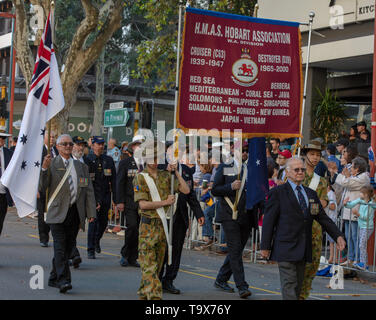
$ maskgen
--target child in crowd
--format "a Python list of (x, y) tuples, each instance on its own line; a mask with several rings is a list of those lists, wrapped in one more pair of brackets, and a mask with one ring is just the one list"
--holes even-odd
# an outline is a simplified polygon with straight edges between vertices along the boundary
[(369, 238), (373, 232), (374, 209), (376, 209), (376, 203), (373, 201), (374, 197), (374, 190), (372, 186), (368, 185), (360, 188), (360, 198), (354, 200), (349, 202), (349, 198), (344, 199), (344, 203), (346, 208), (352, 208), (360, 203), (359, 210), (353, 210), (353, 214), (358, 215), (359, 239), (360, 259), (360, 263), (354, 263), (354, 266), (359, 269), (364, 270), (368, 269), (367, 263), (368, 259), (367, 252), (367, 242)]
[[(327, 194), (329, 202), (328, 206), (325, 209), (325, 210), (327, 214), (331, 219), (334, 223), (337, 223), (337, 208), (336, 195), (332, 186), (328, 184), (327, 190)], [(334, 241), (328, 234), (327, 236), (330, 244), (329, 247), (329, 251), (330, 253), (328, 262), (330, 264), (334, 263), (334, 245), (336, 241)]]

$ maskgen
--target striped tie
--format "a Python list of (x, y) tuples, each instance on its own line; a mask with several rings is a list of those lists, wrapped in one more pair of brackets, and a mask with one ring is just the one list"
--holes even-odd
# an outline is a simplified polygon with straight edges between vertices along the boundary
[[(68, 179), (70, 190), (70, 205), (71, 205), (76, 201), (76, 197), (74, 189), (74, 185), (73, 182), (71, 174), (70, 176), (69, 174)], [(65, 164), (66, 168), (67, 168), (69, 164), (69, 160), (65, 160)]]

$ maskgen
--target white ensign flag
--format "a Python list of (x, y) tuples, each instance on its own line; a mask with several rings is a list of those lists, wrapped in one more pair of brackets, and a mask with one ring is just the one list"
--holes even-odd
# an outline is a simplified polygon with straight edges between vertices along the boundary
[(1, 178), (1, 182), (8, 188), (17, 208), (19, 217), (24, 217), (36, 211), (36, 205), (38, 188), (41, 165), (41, 157), (43, 148), (45, 128), (47, 122), (64, 108), (64, 98), (56, 58), (54, 53), (52, 41), (51, 13), (47, 20), (45, 29), (41, 40), (35, 65), (34, 72), (20, 129), (18, 141), (14, 154), (7, 168)]

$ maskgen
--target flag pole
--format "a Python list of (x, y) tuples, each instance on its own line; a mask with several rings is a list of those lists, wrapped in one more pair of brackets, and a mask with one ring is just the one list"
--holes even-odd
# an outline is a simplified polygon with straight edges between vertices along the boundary
[(304, 90), (303, 94), (302, 111), (301, 121), (300, 128), (300, 134), (298, 146), (298, 157), (300, 157), (301, 146), (302, 140), (302, 136), (303, 124), (305, 108), (306, 100), (307, 85), (310, 56), (311, 42), (312, 28), (313, 20), (315, 16), (315, 14), (312, 10), (309, 14), (309, 29), (308, 40), (307, 51), (306, 68), (305, 73)]
[[(176, 74), (175, 92), (174, 115), (174, 138), (176, 135), (175, 142), (175, 149), (174, 151), (178, 150), (177, 136), (176, 129), (177, 106), (178, 100), (179, 84), (180, 66), (180, 49), (181, 35), (182, 15), (182, 11), (184, 4), (182, 0), (179, 0), (179, 15), (178, 32), (177, 51)], [(170, 208), (171, 212), (169, 224), (169, 241), (170, 245), (168, 249), (168, 265), (172, 265), (172, 246), (173, 224), (173, 217), (175, 206), (173, 203)], [(174, 192), (175, 177), (172, 173), (171, 178), (171, 193), (173, 196)], [(176, 152), (174, 152), (174, 161), (176, 158)]]
[[(51, 33), (52, 45), (53, 47), (54, 37), (54, 10), (55, 4), (53, 0), (51, 3), (51, 9), (50, 11), (51, 17), (50, 21), (51, 25)], [(48, 132), (47, 154), (48, 156), (51, 152), (51, 146), (50, 142), (51, 132), (51, 123), (52, 119), (51, 118), (48, 122), (47, 128)], [(47, 209), (49, 198), (49, 189), (47, 186), (46, 191), (46, 197), (45, 208), (45, 212), (47, 215), (48, 207)], [(47, 174), (50, 175), (50, 170), (48, 170)]]

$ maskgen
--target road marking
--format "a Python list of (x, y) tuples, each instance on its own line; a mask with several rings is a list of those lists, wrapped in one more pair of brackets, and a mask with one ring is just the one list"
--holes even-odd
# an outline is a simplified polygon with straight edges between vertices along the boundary
[[(331, 293), (311, 293), (309, 297), (309, 298), (321, 300), (326, 300), (328, 299), (323, 299), (316, 296), (353, 296), (357, 297), (366, 296), (376, 296), (376, 293), (372, 294), (352, 293), (333, 293), (329, 292)], [(179, 271), (189, 274), (209, 279), (215, 280), (216, 278), (214, 277), (198, 273), (189, 271), (179, 268)], [(268, 293), (272, 295), (282, 295), (278, 292), (268, 290), (261, 288), (250, 286), (251, 289), (262, 291)], [(108, 252), (102, 251), (101, 254), (118, 257), (119, 257), (120, 259), (121, 255)], [(39, 236), (34, 235), (32, 234), (28, 234), (28, 236), (32, 238), (39, 239)], [(76, 247), (78, 248), (86, 250), (87, 250), (87, 247), (79, 246)], [(227, 281), (231, 284), (235, 284), (235, 283), (231, 281)], [(215, 270), (207, 270), (210, 271), (216, 272)], [(267, 294), (262, 294), (265, 295)]]

